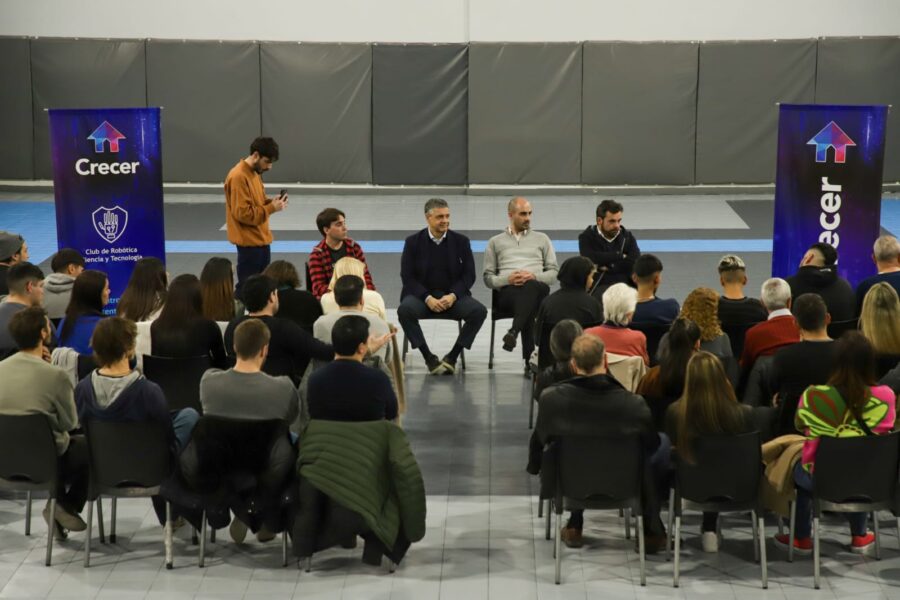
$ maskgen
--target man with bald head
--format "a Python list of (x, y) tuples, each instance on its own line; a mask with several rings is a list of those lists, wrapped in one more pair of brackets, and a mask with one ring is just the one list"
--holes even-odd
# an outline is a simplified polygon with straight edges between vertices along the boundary
[(541, 302), (549, 293), (549, 286), (555, 281), (558, 270), (555, 252), (548, 235), (531, 230), (532, 206), (525, 197), (514, 197), (508, 204), (509, 225), (504, 231), (490, 239), (485, 250), (483, 276), (485, 284), (498, 292), (498, 307), (513, 314), (513, 325), (503, 338), (503, 349), (511, 352), (515, 347), (520, 333), (522, 338), (522, 354), (526, 362), (534, 349), (533, 328), (535, 316)]

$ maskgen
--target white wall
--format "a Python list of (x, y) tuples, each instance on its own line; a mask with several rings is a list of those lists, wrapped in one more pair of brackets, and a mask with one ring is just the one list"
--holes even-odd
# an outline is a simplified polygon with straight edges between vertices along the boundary
[(855, 36), (900, 35), (900, 0), (249, 0), (55, 0), (0, 0), (0, 35), (67, 37), (159, 38), (372, 42), (561, 41), (604, 40), (703, 40), (808, 38), (823, 36)]

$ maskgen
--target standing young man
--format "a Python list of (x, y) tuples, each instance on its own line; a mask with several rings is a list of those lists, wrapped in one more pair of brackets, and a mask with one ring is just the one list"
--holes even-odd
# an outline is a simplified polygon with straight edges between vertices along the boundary
[(287, 205), (287, 197), (284, 193), (270, 199), (266, 195), (261, 176), (279, 159), (278, 145), (272, 138), (258, 137), (251, 143), (249, 156), (240, 160), (227, 175), (224, 186), (226, 199), (226, 224), (229, 241), (237, 246), (237, 291), (249, 276), (262, 272), (270, 262), (272, 236), (268, 222), (270, 214), (283, 210)]

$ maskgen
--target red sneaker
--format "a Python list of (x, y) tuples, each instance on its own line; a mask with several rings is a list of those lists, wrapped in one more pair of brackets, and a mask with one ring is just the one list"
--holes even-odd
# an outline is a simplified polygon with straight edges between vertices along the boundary
[(868, 552), (869, 548), (873, 546), (875, 541), (875, 536), (873, 532), (868, 532), (864, 535), (860, 536), (852, 536), (851, 541), (850, 551), (859, 554), (865, 554)]
[[(794, 538), (794, 552), (803, 555), (811, 553), (813, 546), (812, 539), (808, 537), (806, 538)], [(788, 534), (776, 534), (774, 538), (775, 544), (785, 550), (788, 550), (790, 538)]]

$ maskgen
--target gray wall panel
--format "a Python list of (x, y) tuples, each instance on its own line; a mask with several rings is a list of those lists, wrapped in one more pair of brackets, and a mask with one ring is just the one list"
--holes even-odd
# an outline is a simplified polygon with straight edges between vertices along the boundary
[(149, 105), (162, 107), (163, 176), (166, 181), (221, 182), (231, 167), (247, 155), (251, 142), (261, 132), (259, 48), (255, 42), (190, 42), (149, 40), (147, 44), (147, 88)]
[(4, 142), (0, 147), (0, 179), (30, 179), (34, 178), (33, 159), (33, 147), (34, 141), (32, 113), (32, 95), (29, 40), (24, 38), (0, 38), (0, 80), (3, 84), (0, 88), (0, 129), (3, 133)]
[(696, 183), (772, 183), (775, 178), (778, 114), (776, 103), (808, 103), (814, 101), (816, 44), (814, 40), (789, 40), (753, 42), (711, 42), (700, 45), (697, 129), (697, 156)]
[(584, 58), (582, 154), (582, 182), (597, 184), (689, 184), (693, 182), (694, 162), (697, 66), (697, 45), (690, 43), (659, 43), (587, 42), (584, 46)]
[(469, 179), (471, 183), (575, 184), (581, 179), (581, 135), (582, 45), (569, 43), (516, 44), (472, 43), (469, 50)]
[(816, 103), (855, 104), (893, 104), (888, 118), (884, 170), (884, 182), (900, 182), (900, 117), (897, 113), (900, 109), (900, 38), (841, 39), (819, 39), (816, 96)]
[(49, 121), (45, 108), (110, 108), (146, 106), (145, 42), (141, 40), (129, 41), (46, 39), (38, 39), (31, 42), (31, 57), (33, 90), (34, 154), (35, 174), (38, 179), (52, 179), (49, 135)]
[(372, 61), (371, 46), (363, 44), (322, 44), (262, 43), (260, 47), (262, 103), (262, 134), (273, 137), (279, 142), (281, 158), (274, 168), (273, 180), (320, 183), (372, 183), (371, 139), (372, 101), (371, 93)]
[(380, 184), (466, 184), (467, 175), (468, 50), (466, 44), (446, 45), (378, 45), (373, 48), (373, 152), (374, 182)]

